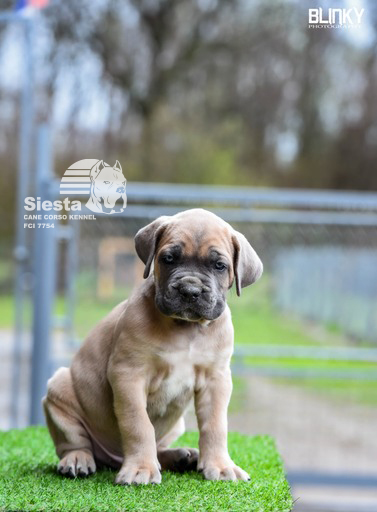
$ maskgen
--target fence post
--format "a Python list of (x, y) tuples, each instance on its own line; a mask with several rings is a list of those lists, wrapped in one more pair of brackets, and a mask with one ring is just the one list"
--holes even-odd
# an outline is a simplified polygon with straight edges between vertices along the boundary
[[(41, 400), (45, 393), (47, 380), (49, 376), (50, 362), (50, 351), (52, 328), (53, 310), (56, 282), (56, 252), (57, 240), (54, 228), (35, 227), (34, 268), (35, 284), (34, 282), (32, 349), (30, 398), (30, 424), (39, 424), (44, 423), (44, 417), (41, 405)], [(51, 199), (49, 188), (51, 181), (51, 147), (49, 130), (47, 125), (41, 125), (38, 132), (36, 183), (37, 196), (42, 201)]]
[(29, 243), (24, 225), (24, 212), (23, 208), (24, 200), (30, 190), (30, 175), (33, 152), (32, 144), (33, 140), (33, 60), (32, 56), (34, 31), (33, 22), (30, 18), (26, 18), (17, 12), (0, 12), (0, 23), (19, 23), (23, 32), (23, 51), (21, 105), (21, 114), (18, 155), (17, 211), (16, 220), (16, 231), (14, 252), (15, 270), (15, 284), (14, 288), (15, 306), (14, 334), (11, 394), (11, 427), (17, 427), (19, 420), (20, 372), (24, 338), (24, 312), (25, 278), (28, 272), (28, 266), (30, 262)]

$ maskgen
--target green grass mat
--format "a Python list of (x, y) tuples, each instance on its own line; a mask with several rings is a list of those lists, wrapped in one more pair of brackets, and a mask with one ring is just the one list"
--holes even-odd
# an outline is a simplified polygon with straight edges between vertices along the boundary
[[(109, 470), (103, 470), (88, 478), (71, 480), (63, 478), (56, 473), (57, 458), (46, 428), (42, 427), (30, 427), (23, 430), (13, 430), (6, 432), (0, 432), (0, 510), (47, 511), (132, 511), (162, 512), (245, 511), (290, 511), (293, 505), (288, 483), (285, 478), (281, 459), (271, 438), (265, 436), (249, 437), (234, 433), (229, 433), (229, 449), (234, 461), (251, 474), (251, 482), (206, 482), (201, 475), (193, 472), (182, 475), (163, 472), (161, 485), (120, 487), (113, 484), (116, 472)], [(197, 446), (198, 434), (191, 432), (185, 434), (179, 441), (180, 446)]]

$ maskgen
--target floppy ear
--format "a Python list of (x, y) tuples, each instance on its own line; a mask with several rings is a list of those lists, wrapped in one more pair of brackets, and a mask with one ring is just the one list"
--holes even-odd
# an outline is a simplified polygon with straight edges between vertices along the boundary
[(95, 181), (99, 174), (103, 169), (105, 166), (103, 160), (102, 160), (98, 162), (91, 168), (90, 173), (90, 177), (91, 181)]
[(145, 265), (143, 277), (146, 278), (149, 276), (151, 265), (161, 236), (166, 227), (170, 217), (166, 216), (162, 216), (138, 231), (135, 237), (135, 248), (138, 255)]
[(263, 271), (263, 265), (259, 257), (247, 240), (244, 235), (236, 231), (233, 231), (232, 241), (234, 248), (234, 271), (237, 295), (241, 296), (241, 289), (250, 285), (259, 279)]

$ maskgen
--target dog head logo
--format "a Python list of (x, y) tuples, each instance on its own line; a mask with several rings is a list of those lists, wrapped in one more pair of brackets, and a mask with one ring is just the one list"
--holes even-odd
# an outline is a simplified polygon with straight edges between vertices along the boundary
[(86, 203), (86, 207), (93, 212), (98, 213), (112, 214), (116, 213), (123, 212), (127, 205), (126, 188), (126, 180), (118, 160), (113, 167), (102, 160), (92, 159), (85, 159), (74, 163), (66, 170), (61, 181), (60, 190), (60, 194), (67, 195), (89, 197)]
[[(90, 189), (90, 198), (86, 204), (87, 208), (94, 212), (112, 214), (118, 211), (122, 212), (127, 205), (126, 188), (126, 179), (123, 174), (121, 166), (118, 159), (113, 167), (109, 165), (101, 160), (90, 169), (89, 177), (91, 182)], [(118, 210), (114, 209), (118, 199), (123, 203)]]

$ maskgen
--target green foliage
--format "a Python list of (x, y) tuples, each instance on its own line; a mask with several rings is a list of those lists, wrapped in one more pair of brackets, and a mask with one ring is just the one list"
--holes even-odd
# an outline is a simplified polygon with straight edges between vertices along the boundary
[(238, 344), (256, 344), (313, 345), (319, 343), (310, 335), (304, 330), (302, 322), (288, 315), (283, 315), (273, 309), (265, 284), (262, 280), (253, 287), (242, 291), (242, 295), (239, 299), (233, 289), (230, 295), (228, 302), (231, 309), (233, 322), (235, 331), (235, 342)]
[[(288, 483), (285, 478), (281, 459), (276, 450), (273, 440), (266, 436), (249, 437), (234, 433), (229, 433), (229, 444), (230, 452), (235, 462), (250, 472), (252, 482), (206, 482), (200, 474), (193, 472), (182, 475), (167, 472), (163, 473), (162, 485), (120, 487), (113, 484), (115, 472), (110, 470), (102, 470), (89, 478), (69, 480), (58, 475), (55, 469), (57, 461), (52, 442), (45, 427), (30, 427), (24, 430), (16, 430), (0, 433), (0, 510), (57, 511), (121, 511), (129, 510), (153, 512), (162, 511), (170, 512), (199, 511), (234, 511), (287, 512), (291, 510), (292, 502)], [(187, 433), (179, 440), (178, 445), (197, 445), (197, 433)]]

